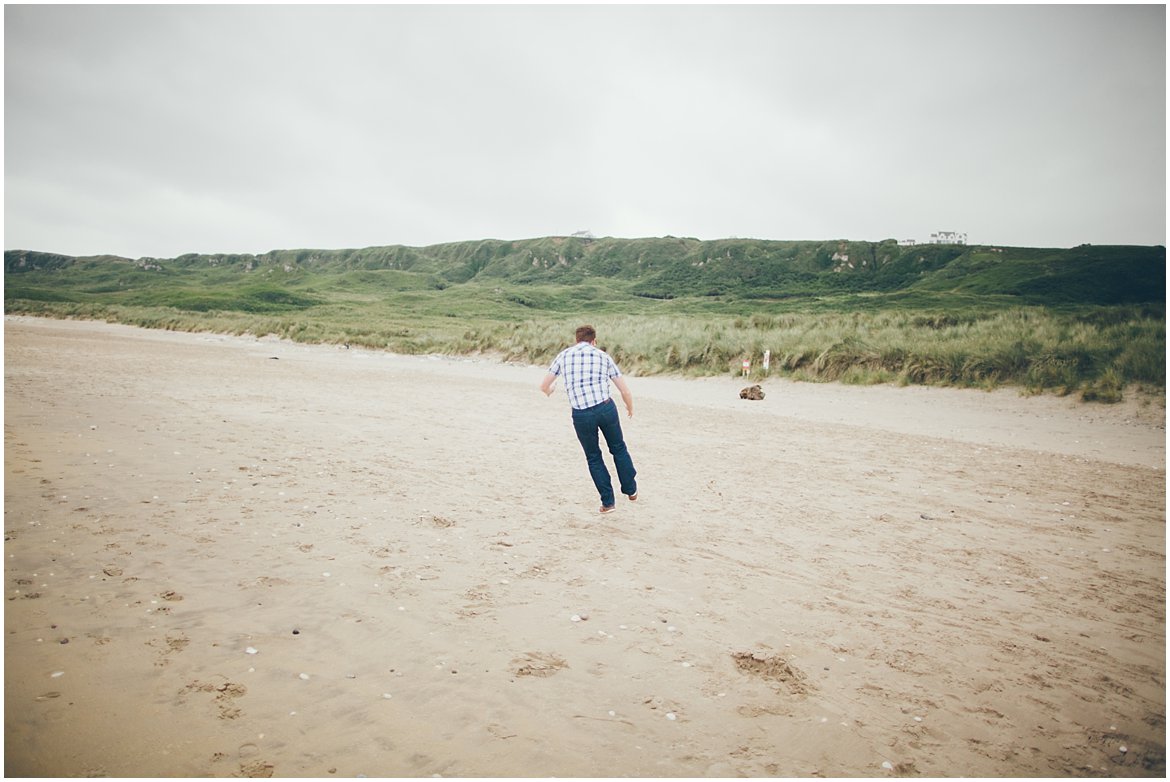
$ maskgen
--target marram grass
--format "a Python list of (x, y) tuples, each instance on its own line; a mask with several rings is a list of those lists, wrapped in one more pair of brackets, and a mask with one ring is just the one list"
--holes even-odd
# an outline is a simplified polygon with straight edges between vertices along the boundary
[(277, 336), (304, 343), (343, 344), (409, 354), (492, 355), (510, 361), (544, 365), (570, 342), (576, 326), (588, 321), (598, 329), (599, 343), (628, 371), (636, 374), (739, 375), (744, 358), (751, 360), (751, 380), (763, 379), (762, 354), (770, 350), (770, 375), (814, 382), (833, 381), (855, 384), (893, 383), (982, 388), (1017, 387), (1026, 393), (1080, 394), (1087, 401), (1116, 402), (1128, 385), (1154, 390), (1165, 389), (1165, 316), (1136, 305), (1063, 311), (1042, 307), (1009, 307), (982, 312), (970, 308), (958, 314), (909, 309), (733, 314), (702, 312), (679, 314), (621, 314), (610, 311), (558, 313), (535, 309), (519, 320), (514, 312), (503, 316), (487, 305), (465, 302), (461, 306), (431, 307), (426, 300), (411, 306), (346, 301), (285, 313), (224, 311), (193, 312), (167, 307), (143, 307), (22, 300), (8, 303), (8, 311), (55, 317), (95, 319), (170, 330)]

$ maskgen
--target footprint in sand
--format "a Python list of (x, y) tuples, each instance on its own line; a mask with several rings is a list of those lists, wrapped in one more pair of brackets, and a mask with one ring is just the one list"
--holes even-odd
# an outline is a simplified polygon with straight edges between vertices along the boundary
[(252, 778), (268, 778), (274, 776), (274, 765), (260, 760), (240, 764), (240, 772), (242, 776)]
[(756, 651), (732, 652), (733, 660), (738, 670), (779, 684), (794, 694), (806, 694), (812, 687), (805, 675), (784, 658), (772, 653)]
[(548, 677), (553, 675), (560, 670), (569, 667), (567, 662), (561, 657), (553, 653), (541, 652), (527, 652), (512, 660), (513, 672), (516, 676)]
[(214, 693), (213, 700), (219, 711), (219, 720), (229, 720), (238, 718), (243, 713), (235, 704), (235, 699), (242, 697), (247, 693), (247, 689), (244, 685), (230, 682), (216, 683), (207, 683), (196, 680), (189, 684), (180, 691), (179, 696), (180, 703), (184, 702), (184, 696), (191, 692)]
[(460, 617), (469, 618), (486, 615), (494, 609), (494, 601), (487, 585), (481, 584), (466, 591), (464, 597), (468, 602), (456, 611)]
[(164, 667), (170, 664), (171, 661), (169, 655), (182, 651), (190, 644), (190, 639), (182, 634), (175, 636), (167, 635), (162, 643), (157, 639), (153, 639), (146, 644), (154, 648), (164, 647), (159, 653), (155, 663), (155, 667)]

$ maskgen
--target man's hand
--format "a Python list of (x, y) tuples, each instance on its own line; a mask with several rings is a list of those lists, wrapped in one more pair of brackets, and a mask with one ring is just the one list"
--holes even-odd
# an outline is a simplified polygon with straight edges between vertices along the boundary
[(550, 372), (543, 379), (540, 386), (540, 390), (547, 396), (551, 396), (553, 393), (553, 388), (557, 376)]
[(633, 396), (628, 387), (623, 376), (619, 376), (612, 378), (614, 384), (619, 391), (626, 406), (628, 418), (632, 418), (634, 403)]

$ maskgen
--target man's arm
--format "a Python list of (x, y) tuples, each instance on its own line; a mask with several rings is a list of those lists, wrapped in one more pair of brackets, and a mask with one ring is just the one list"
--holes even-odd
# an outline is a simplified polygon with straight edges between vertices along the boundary
[(611, 379), (619, 391), (626, 406), (628, 417), (632, 419), (634, 404), (633, 396), (622, 376), (616, 376)]
[(539, 389), (547, 396), (551, 396), (553, 392), (553, 386), (555, 383), (557, 376), (549, 371), (542, 381)]

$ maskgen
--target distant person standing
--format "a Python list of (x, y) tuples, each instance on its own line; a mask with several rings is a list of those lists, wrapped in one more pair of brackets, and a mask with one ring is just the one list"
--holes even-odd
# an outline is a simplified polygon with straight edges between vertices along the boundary
[(574, 429), (585, 454), (590, 474), (600, 496), (600, 514), (615, 511), (615, 497), (610, 474), (604, 462), (599, 444), (598, 431), (603, 434), (616, 467), (621, 491), (632, 501), (637, 501), (636, 471), (624, 440), (617, 408), (611, 396), (609, 385), (611, 380), (621, 394), (629, 417), (633, 416), (633, 397), (615, 362), (606, 352), (596, 347), (596, 332), (592, 326), (586, 325), (576, 329), (576, 344), (562, 351), (553, 361), (539, 388), (550, 397), (557, 377), (564, 377), (566, 390), (571, 406)]

